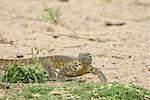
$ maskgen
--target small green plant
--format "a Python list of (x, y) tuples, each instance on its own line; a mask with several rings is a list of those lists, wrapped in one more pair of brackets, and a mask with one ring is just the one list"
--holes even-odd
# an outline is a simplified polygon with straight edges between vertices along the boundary
[(31, 58), (33, 64), (39, 63), (37, 62), (38, 58), (39, 53), (43, 50), (40, 48), (31, 48), (31, 53), (29, 53), (27, 54), (32, 56), (32, 60)]
[(47, 73), (42, 66), (38, 61), (38, 55), (42, 50), (38, 48), (32, 48), (31, 51), (32, 52), (28, 54), (32, 56), (31, 62), (32, 60), (32, 64), (25, 65), (23, 64), (19, 61), (16, 62), (12, 64), (8, 64), (5, 68), (5, 72), (4, 70), (0, 75), (0, 81), (12, 83), (15, 83), (19, 81), (25, 83), (31, 83), (38, 82), (40, 83), (45, 81), (46, 79), (47, 81)]
[(41, 17), (42, 17), (43, 20), (48, 21), (55, 23), (57, 23), (59, 19), (62, 14), (61, 9), (61, 7), (56, 7), (58, 8), (45, 8), (43, 12)]
[(21, 64), (19, 61), (17, 62), (16, 63), (7, 65), (4, 72), (0, 75), (0, 81), (12, 83), (20, 82), (27, 83), (32, 83), (37, 82), (41, 83), (46, 81), (47, 79), (47, 73), (42, 66), (41, 66), (37, 64), (27, 65), (25, 65)]
[(32, 58), (38, 58), (38, 54), (43, 50), (40, 48), (31, 48), (31, 53), (29, 53), (27, 54), (32, 56)]

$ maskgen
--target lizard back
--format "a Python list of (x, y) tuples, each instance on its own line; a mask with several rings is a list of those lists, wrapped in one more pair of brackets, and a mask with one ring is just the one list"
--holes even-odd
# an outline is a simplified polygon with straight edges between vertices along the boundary
[(63, 66), (65, 64), (72, 62), (77, 60), (77, 58), (68, 56), (60, 55), (53, 55), (51, 56), (42, 57), (34, 58), (19, 58), (11, 59), (13, 58), (9, 59), (4, 59), (0, 58), (0, 66), (4, 66), (8, 64), (12, 64), (18, 62), (18, 61), (23, 64), (32, 64), (33, 62), (33, 60), (35, 60), (43, 65), (46, 63), (44, 62), (47, 62), (51, 64), (54, 68), (60, 69), (62, 65)]

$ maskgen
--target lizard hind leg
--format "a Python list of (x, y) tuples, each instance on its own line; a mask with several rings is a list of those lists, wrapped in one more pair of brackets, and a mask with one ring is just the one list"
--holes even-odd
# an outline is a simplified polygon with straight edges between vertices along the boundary
[(56, 80), (57, 75), (56, 74), (56, 73), (53, 67), (50, 63), (46, 62), (45, 62), (44, 66), (47, 70), (48, 74), (48, 79), (51, 80)]

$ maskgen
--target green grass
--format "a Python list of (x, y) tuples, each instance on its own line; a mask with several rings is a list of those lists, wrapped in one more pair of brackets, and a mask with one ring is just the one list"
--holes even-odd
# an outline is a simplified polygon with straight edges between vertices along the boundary
[(59, 7), (55, 8), (45, 8), (42, 13), (41, 18), (42, 20), (54, 23), (58, 23), (58, 21), (61, 15), (62, 15), (61, 8), (62, 7)]
[(47, 79), (47, 73), (42, 67), (40, 64), (36, 63), (28, 65), (24, 65), (19, 62), (15, 62), (17, 63), (7, 65), (4, 71), (2, 71), (4, 72), (0, 74), (0, 81), (5, 82), (14, 83), (18, 82), (27, 83), (32, 83), (39, 82), (41, 83), (46, 81)]
[(37, 84), (33, 83), (28, 84), (24, 84), (24, 88), (19, 92), (15, 93), (16, 92), (12, 92), (11, 87), (14, 85), (10, 85), (10, 89), (6, 91), (8, 92), (2, 97), (0, 98), (5, 99), (14, 99), (23, 98), (27, 100), (31, 99), (34, 100), (74, 100), (149, 100), (150, 98), (150, 90), (147, 90), (142, 88), (138, 86), (132, 85), (126, 85), (118, 83), (109, 83), (105, 84), (95, 83), (86, 83), (74, 81), (68, 82), (62, 82), (56, 81), (58, 82), (49, 82), (46, 84)]
[(44, 70), (43, 66), (39, 63), (37, 57), (38, 59), (38, 54), (43, 50), (39, 48), (32, 48), (31, 51), (31, 53), (27, 54), (32, 56), (31, 62), (30, 60), (31, 64), (26, 65), (22, 64), (19, 60), (11, 64), (6, 65), (2, 72), (0, 74), (0, 82), (16, 83), (18, 82), (27, 83), (38, 83), (36, 82), (42, 83), (46, 81), (47, 79), (48, 81), (48, 75), (46, 70)]

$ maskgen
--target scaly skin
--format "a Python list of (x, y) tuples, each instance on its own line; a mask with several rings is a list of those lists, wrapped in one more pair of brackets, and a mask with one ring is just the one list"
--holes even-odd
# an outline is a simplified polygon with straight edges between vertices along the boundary
[[(52, 79), (57, 77), (61, 79), (66, 79), (66, 78), (70, 80), (71, 79), (73, 78), (71, 77), (75, 77), (80, 76), (84, 74), (91, 73), (95, 75), (98, 75), (101, 82), (105, 82), (107, 81), (105, 76), (99, 69), (92, 66), (92, 56), (88, 53), (80, 53), (78, 57), (77, 58), (68, 56), (60, 55), (55, 55), (44, 57), (40, 57), (38, 58), (38, 62), (40, 62), (47, 70), (49, 74), (49, 78)], [(14, 63), (19, 60), (21, 63), (26, 64), (31, 64), (31, 60), (32, 62), (33, 58), (22, 59), (22, 58), (20, 59), (0, 59), (0, 65), (2, 65), (2, 66), (6, 64), (13, 63)], [(56, 69), (59, 69), (58, 74), (58, 76), (56, 75), (57, 73), (56, 74)]]

